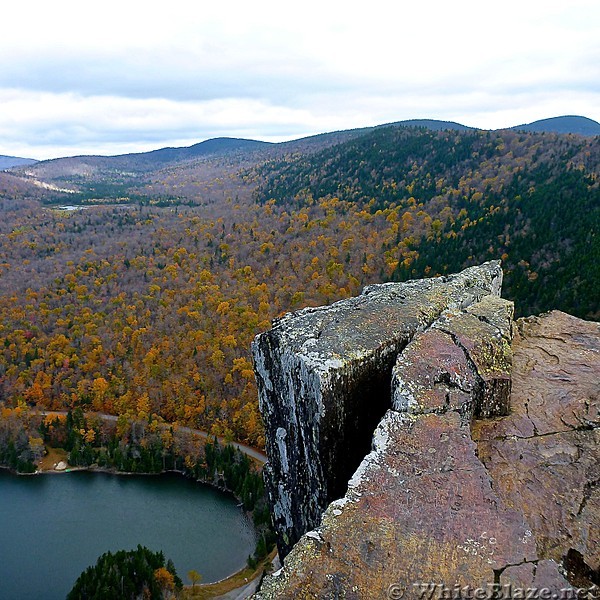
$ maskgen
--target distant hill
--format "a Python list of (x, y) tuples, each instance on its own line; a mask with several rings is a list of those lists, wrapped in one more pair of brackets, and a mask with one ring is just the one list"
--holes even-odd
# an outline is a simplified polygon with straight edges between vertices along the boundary
[(473, 128), (451, 121), (443, 121), (432, 119), (410, 119), (368, 127), (352, 129), (323, 133), (278, 144), (276, 146), (284, 150), (300, 151), (321, 150), (334, 145), (344, 143), (370, 133), (378, 129), (390, 127), (409, 127), (420, 128), (434, 131), (449, 130), (464, 131), (473, 130)]
[(0, 170), (8, 169), (14, 167), (28, 165), (36, 163), (37, 161), (33, 159), (24, 158), (2, 155), (0, 155)]
[(576, 134), (586, 136), (593, 136), (600, 135), (600, 123), (586, 117), (580, 116), (561, 116), (540, 120), (527, 124), (520, 125), (510, 128), (515, 130), (531, 132), (545, 132), (563, 134)]
[[(600, 276), (600, 238), (597, 234), (600, 221), (600, 191), (595, 182), (600, 172), (600, 147), (596, 138), (550, 134), (543, 136), (511, 130), (432, 131), (428, 128), (382, 127), (343, 143), (309, 154), (289, 156), (257, 167), (256, 202), (273, 201), (287, 211), (303, 209), (310, 214), (322, 199), (346, 206), (358, 206), (374, 218), (381, 214), (397, 220), (397, 238), (384, 240), (373, 252), (396, 252), (398, 263), (392, 277), (401, 280), (454, 272), (466, 266), (503, 256), (506, 295), (518, 302), (520, 314), (536, 313), (555, 307), (591, 319), (600, 315), (594, 287)], [(421, 231), (414, 227), (423, 218)], [(400, 251), (389, 249), (399, 244)]]
[[(512, 127), (509, 129), (531, 132), (542, 132), (564, 134), (575, 134), (587, 136), (591, 136), (600, 135), (600, 123), (586, 117), (580, 116), (560, 116), (539, 120), (528, 124), (524, 124)], [(423, 128), (434, 131), (446, 130), (467, 131), (472, 131), (478, 128), (469, 127), (452, 121), (442, 121), (431, 119), (410, 119), (389, 124), (391, 125), (398, 126)]]
[[(378, 129), (394, 127), (422, 129), (432, 131), (451, 131), (468, 132), (480, 131), (481, 129), (464, 125), (453, 121), (447, 121), (432, 119), (409, 119), (374, 126), (323, 133), (273, 145), (271, 150), (310, 152), (320, 151), (335, 145), (342, 144), (369, 134)], [(570, 133), (588, 136), (600, 135), (600, 124), (586, 117), (570, 116), (545, 119), (529, 124), (517, 126), (508, 129), (536, 132), (550, 132), (564, 134)]]
[(208, 156), (223, 155), (243, 151), (251, 151), (264, 148), (272, 145), (271, 143), (248, 139), (228, 138), (223, 137), (206, 140), (188, 147), (169, 147), (143, 153), (128, 154), (110, 157), (115, 160), (152, 168), (152, 169), (167, 163), (180, 162)]
[[(20, 167), (11, 162), (12, 173), (48, 190), (57, 195), (69, 193), (70, 201), (121, 200), (125, 198), (153, 201), (179, 201), (184, 195), (193, 201), (197, 201), (200, 181), (204, 182), (204, 198), (214, 196), (215, 186), (208, 183), (210, 179), (220, 179), (218, 173), (237, 172), (270, 161), (286, 163), (293, 156), (302, 155), (309, 163), (309, 157), (341, 145), (354, 142), (358, 144), (371, 143), (369, 136), (385, 130), (405, 131), (408, 137), (402, 137), (402, 149), (392, 147), (385, 150), (400, 160), (417, 154), (425, 161), (431, 148), (429, 142), (421, 150), (413, 148), (415, 139), (410, 132), (417, 130), (430, 133), (449, 132), (473, 134), (481, 130), (450, 121), (430, 119), (410, 119), (374, 126), (329, 132), (280, 143), (274, 143), (238, 138), (218, 138), (206, 140), (187, 147), (166, 147), (147, 152), (107, 156), (77, 156), (37, 162), (21, 159)], [(574, 133), (587, 136), (600, 135), (600, 124), (588, 118), (576, 116), (563, 116), (518, 126), (510, 129), (531, 132)], [(336, 173), (321, 180), (314, 175), (322, 169), (317, 163), (311, 175), (305, 173), (299, 178), (309, 182), (312, 194), (335, 193)], [(298, 182), (292, 183), (290, 176), (300, 165), (291, 166), (272, 191), (278, 196), (288, 184), (290, 192)], [(261, 185), (263, 191), (276, 182), (268, 174)], [(179, 184), (176, 189), (165, 182), (177, 179)], [(455, 160), (458, 149), (443, 149), (451, 152)], [(380, 197), (378, 189), (372, 189), (373, 196)], [(397, 156), (400, 151), (404, 158)]]
[(206, 157), (225, 156), (243, 152), (249, 152), (273, 145), (267, 142), (233, 138), (215, 138), (198, 143), (188, 147), (173, 148), (169, 147), (142, 153), (134, 153), (112, 156), (96, 156), (92, 155), (61, 158), (38, 162), (23, 170), (25, 174), (43, 179), (65, 178), (69, 179), (76, 178), (87, 180), (117, 175), (129, 179), (143, 173), (159, 170), (169, 165)]

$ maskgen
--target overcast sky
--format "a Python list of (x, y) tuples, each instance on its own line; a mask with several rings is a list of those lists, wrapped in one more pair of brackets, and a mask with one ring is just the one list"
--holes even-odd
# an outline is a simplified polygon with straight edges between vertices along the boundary
[(317, 133), (416, 118), (452, 120), (480, 128), (500, 128), (565, 114), (578, 114), (600, 121), (600, 2), (596, 0), (505, 0), (501, 3), (482, 0), (400, 0), (275, 2), (268, 0), (172, 1), (107, 0), (92, 2), (61, 0), (9, 1), (2, 9), (2, 32), (0, 36), (0, 154), (40, 159), (81, 154), (113, 154), (187, 145), (212, 137), (227, 136), (279, 141)]

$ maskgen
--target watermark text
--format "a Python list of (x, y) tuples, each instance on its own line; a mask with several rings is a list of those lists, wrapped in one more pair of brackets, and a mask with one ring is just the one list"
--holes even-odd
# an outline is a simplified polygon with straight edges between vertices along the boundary
[(520, 587), (510, 584), (491, 583), (484, 586), (478, 587), (467, 585), (460, 585), (448, 586), (442, 583), (426, 582), (419, 582), (408, 586), (397, 583), (391, 584), (388, 588), (388, 600), (399, 600), (406, 596), (412, 598), (416, 597), (420, 600), (600, 600), (600, 588), (595, 585), (589, 588), (565, 588), (557, 590), (545, 587)]

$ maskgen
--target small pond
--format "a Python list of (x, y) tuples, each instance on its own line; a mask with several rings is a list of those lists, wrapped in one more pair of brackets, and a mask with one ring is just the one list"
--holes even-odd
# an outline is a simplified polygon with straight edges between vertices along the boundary
[(27, 476), (14, 476), (0, 469), (0, 597), (4, 600), (44, 600), (64, 599), (80, 573), (104, 552), (132, 549), (140, 544), (154, 551), (162, 550), (166, 558), (171, 558), (183, 582), (188, 584), (187, 572), (193, 569), (201, 574), (204, 582), (216, 581), (229, 575), (243, 566), (255, 547), (255, 530), (232, 496), (174, 474), (155, 476), (131, 476), (81, 472)]

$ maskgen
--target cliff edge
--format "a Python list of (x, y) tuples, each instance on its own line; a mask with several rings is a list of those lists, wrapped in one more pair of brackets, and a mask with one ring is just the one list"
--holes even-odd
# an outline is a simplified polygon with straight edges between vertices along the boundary
[(267, 428), (269, 465), (265, 475), (284, 567), (265, 579), (255, 598), (423, 598), (502, 597), (526, 597), (527, 590), (548, 590), (549, 597), (598, 597), (600, 521), (600, 326), (557, 312), (512, 322), (512, 303), (500, 298), (501, 273), (499, 263), (487, 263), (451, 277), (369, 287), (360, 297), (319, 309), (311, 309), (287, 316), (255, 341), (254, 352), (261, 407)]

